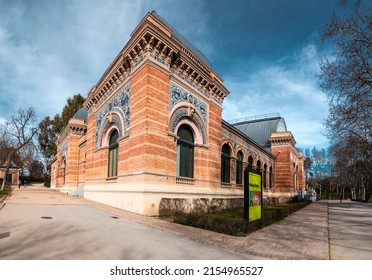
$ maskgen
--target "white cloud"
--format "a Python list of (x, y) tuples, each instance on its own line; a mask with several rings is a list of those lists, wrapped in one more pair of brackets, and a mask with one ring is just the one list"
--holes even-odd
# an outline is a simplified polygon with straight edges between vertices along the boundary
[[(146, 13), (155, 10), (169, 22), (176, 23), (177, 28), (184, 27), (182, 31), (200, 38), (205, 38), (204, 22), (199, 1), (184, 2), (184, 13), (190, 15), (181, 17), (170, 8), (172, 1), (128, 1), (116, 0), (110, 1), (72, 0), (64, 2), (26, 3), (11, 2), (7, 3), (7, 11), (0, 11), (0, 75), (0, 117), (6, 118), (15, 108), (33, 106), (36, 110), (40, 119), (48, 115), (52, 117), (63, 109), (67, 98), (77, 93), (81, 93), (84, 97), (90, 89), (100, 78), (116, 56), (128, 41), (133, 30)], [(192, 17), (197, 25), (197, 29), (191, 27), (186, 20)]]
[[(34, 106), (40, 119), (47, 115), (53, 117), (55, 113), (60, 113), (68, 97), (80, 92), (84, 97), (93, 84), (97, 82), (101, 76), (128, 40), (132, 31), (146, 13), (155, 10), (211, 59), (225, 54), (216, 53), (216, 45), (209, 43), (218, 41), (222, 46), (224, 38), (216, 38), (209, 25), (214, 15), (205, 11), (205, 3), (196, 0), (175, 2), (171, 0), (156, 1), (146, 0), (129, 1), (117, 0), (108, 1), (92, 0), (71, 0), (67, 1), (24, 2), (10, 1), (6, 5), (9, 10), (0, 9), (0, 118), (4, 119), (15, 109), (20, 106)], [(231, 93), (225, 100), (223, 116), (227, 120), (265, 113), (278, 112), (284, 117), (290, 130), (292, 130), (299, 146), (325, 141), (319, 132), (322, 128), (322, 123), (327, 113), (327, 106), (322, 93), (318, 89), (315, 75), (318, 70), (317, 58), (318, 50), (314, 44), (308, 44), (296, 52), (285, 57), (273, 64), (257, 64), (244, 74), (244, 64), (239, 71), (223, 77), (226, 86)], [(222, 70), (227, 73), (236, 67), (240, 67), (239, 62), (244, 61), (243, 54), (236, 51), (236, 59)], [(251, 61), (260, 61), (253, 57)]]
[[(76, 93), (86, 95), (91, 86), (97, 81), (129, 38), (130, 33), (137, 23), (141, 5), (137, 5), (136, 1), (125, 2), (117, 1), (73, 1), (61, 6), (57, 3), (46, 3), (40, 7), (37, 3), (25, 8), (26, 3), (9, 5), (7, 13), (0, 12), (2, 19), (0, 23), (0, 117), (5, 118), (17, 107), (24, 107), (33, 106), (41, 118), (47, 115), (53, 116), (61, 111), (68, 97)], [(30, 28), (29, 20), (34, 20)], [(14, 22), (14, 18), (23, 19)]]
[(315, 45), (311, 44), (306, 46), (291, 56), (282, 59), (272, 65), (263, 67), (254, 73), (248, 74), (243, 81), (236, 81), (233, 75), (225, 79), (225, 83), (231, 94), (225, 99), (223, 115), (224, 119), (229, 120), (242, 117), (277, 112), (284, 118), (287, 124), (288, 130), (292, 131), (299, 147), (325, 146), (329, 144), (323, 134), (324, 130), (323, 123), (328, 111), (327, 103), (324, 95), (318, 87), (318, 80), (316, 75), (318, 72), (318, 53)]

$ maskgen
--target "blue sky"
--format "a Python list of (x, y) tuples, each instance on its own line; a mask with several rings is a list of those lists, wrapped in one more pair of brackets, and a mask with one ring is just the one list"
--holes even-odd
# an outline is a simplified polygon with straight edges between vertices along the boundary
[(80, 92), (85, 97), (89, 90), (98, 80), (129, 39), (130, 34), (146, 13), (154, 10), (206, 55), (215, 71), (224, 79), (224, 84), (231, 93), (224, 101), (223, 119), (228, 120), (261, 114), (278, 112), (286, 121), (288, 129), (293, 132), (299, 148), (328, 147), (323, 124), (328, 108), (325, 96), (319, 89), (317, 75), (319, 71), (318, 60), (330, 53), (329, 47), (321, 44), (320, 37), (326, 22), (338, 6), (338, 0), (249, 0), (245, 1), (229, 0), (147, 0), (31, 0), (0, 0), (0, 122), (5, 120), (16, 108), (34, 106), (40, 119), (60, 113), (68, 97)]

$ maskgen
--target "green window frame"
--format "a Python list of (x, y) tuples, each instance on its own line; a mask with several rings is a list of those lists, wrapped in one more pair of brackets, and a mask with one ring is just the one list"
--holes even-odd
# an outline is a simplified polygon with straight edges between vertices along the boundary
[(228, 145), (226, 144), (222, 146), (221, 163), (221, 182), (226, 183), (230, 183), (230, 149)]
[(241, 151), (240, 150), (237, 154), (236, 167), (236, 184), (238, 185), (242, 185), (243, 183), (242, 179), (243, 173), (243, 155)]
[(115, 130), (111, 133), (109, 140), (109, 148), (108, 167), (108, 177), (116, 177), (118, 172), (118, 132), (119, 131)]
[(178, 130), (177, 134), (178, 138), (177, 145), (177, 176), (183, 177), (194, 178), (194, 138), (192, 130), (186, 125), (181, 125)]
[(273, 171), (271, 170), (273, 170), (271, 166), (270, 165), (269, 172), (269, 188), (271, 189), (272, 188), (273, 178)]

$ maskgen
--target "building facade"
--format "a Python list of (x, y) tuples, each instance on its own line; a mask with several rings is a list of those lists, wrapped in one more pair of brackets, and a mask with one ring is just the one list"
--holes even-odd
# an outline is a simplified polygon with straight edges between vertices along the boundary
[(256, 142), (236, 126), (222, 120), (222, 102), (229, 93), (223, 84), (223, 80), (212, 68), (207, 58), (178, 32), (155, 12), (147, 14), (132, 33), (129, 41), (114, 60), (98, 82), (89, 92), (84, 105), (70, 121), (57, 141), (58, 152), (52, 162), (51, 177), (51, 187), (119, 208), (146, 215), (158, 215), (163, 210), (182, 201), (181, 210), (188, 211), (204, 209), (217, 202), (224, 207), (228, 207), (230, 201), (243, 198), (243, 170), (247, 165), (263, 171), (264, 197), (291, 198), (304, 186), (303, 155), (297, 151), (292, 134), (286, 130), (274, 128), (268, 139), (271, 143), (269, 148)]
[(0, 166), (0, 182), (2, 183), (3, 180), (6, 180), (7, 184), (10, 185), (14, 185), (18, 184), (19, 178), (19, 169), (13, 161), (11, 161), (9, 168), (7, 172), (6, 178), (5, 179), (5, 175), (7, 167), (8, 164), (6, 162)]

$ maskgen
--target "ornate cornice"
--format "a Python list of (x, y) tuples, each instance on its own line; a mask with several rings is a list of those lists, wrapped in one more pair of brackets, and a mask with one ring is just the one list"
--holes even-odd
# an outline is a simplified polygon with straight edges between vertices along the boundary
[(271, 146), (290, 146), (291, 142), (290, 139), (271, 139)]
[(98, 82), (89, 92), (87, 99), (84, 104), (89, 114), (103, 102), (125, 82), (129, 79), (131, 75), (137, 67), (146, 61), (150, 61), (157, 62), (160, 66), (164, 67), (172, 73), (185, 80), (191, 85), (196, 88), (211, 99), (221, 105), (223, 100), (229, 93), (227, 89), (223, 86), (223, 80), (211, 69), (206, 65), (200, 59), (172, 34), (172, 30), (151, 13), (148, 13), (133, 32), (129, 41), (115, 59)]
[(291, 132), (290, 131), (286, 131), (284, 132), (277, 132), (272, 133), (270, 138), (271, 146), (295, 146), (296, 142)]
[(58, 138), (57, 143), (61, 143), (66, 139), (68, 135), (74, 135), (81, 136), (86, 134), (87, 130), (87, 126), (85, 121), (80, 119), (76, 119), (72, 118), (64, 129), (60, 134)]

